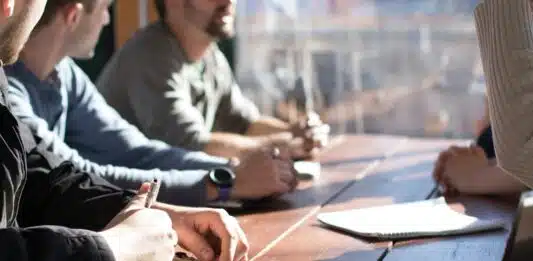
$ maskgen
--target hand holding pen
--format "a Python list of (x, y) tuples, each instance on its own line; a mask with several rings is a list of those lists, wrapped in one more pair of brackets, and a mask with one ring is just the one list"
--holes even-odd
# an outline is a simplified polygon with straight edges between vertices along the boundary
[(154, 202), (156, 202), (159, 192), (161, 184), (158, 180), (159, 179), (155, 179), (151, 182), (150, 187), (145, 202), (145, 207), (150, 209)]
[(156, 261), (171, 261), (175, 253), (175, 245), (177, 245), (177, 235), (172, 226), (172, 222), (168, 214), (163, 211), (149, 208), (155, 202), (157, 195), (159, 186), (159, 182), (155, 180), (151, 183), (144, 183), (140, 188), (138, 193), (122, 211), (99, 233), (106, 241), (109, 247), (112, 251), (116, 260), (127, 261), (139, 260)]

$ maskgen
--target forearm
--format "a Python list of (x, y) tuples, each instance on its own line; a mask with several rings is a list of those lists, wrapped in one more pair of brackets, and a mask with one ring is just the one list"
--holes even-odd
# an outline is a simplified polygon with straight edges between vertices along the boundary
[(193, 206), (200, 206), (205, 205), (208, 199), (207, 185), (205, 178), (209, 169), (201, 170), (183, 170), (185, 171), (173, 170), (164, 171), (157, 169), (147, 170), (133, 169), (107, 166), (111, 169), (104, 168), (99, 170), (97, 168), (94, 172), (104, 174), (106, 179), (122, 188), (129, 189), (135, 189), (144, 182), (153, 180), (155, 178), (159, 179), (162, 184), (160, 191), (159, 198), (161, 201), (173, 204)]
[(502, 195), (515, 194), (520, 193), (528, 189), (527, 187), (519, 181), (504, 171), (504, 170), (497, 166), (490, 166), (480, 172), (477, 176), (483, 179), (476, 183), (479, 184), (475, 190), (476, 194), (489, 194)]
[[(50, 165), (50, 160), (54, 160), (55, 155), (48, 153), (38, 153), (34, 150), (27, 156), (28, 176), (21, 199), (18, 218), (19, 224), (25, 227), (30, 226), (35, 226), (43, 224), (65, 226), (98, 231), (104, 228), (109, 221), (126, 206), (134, 195), (132, 191), (124, 190), (112, 185), (101, 177), (80, 171), (67, 161), (58, 166)], [(93, 215), (96, 211), (99, 215)]]
[(210, 140), (204, 149), (204, 152), (208, 153), (208, 154), (227, 158), (231, 157), (235, 157), (239, 156), (241, 152), (245, 150), (255, 146), (260, 142), (258, 138), (244, 136), (244, 135), (228, 133), (215, 132), (211, 134)]
[(489, 102), (489, 110), (494, 133), (494, 142), (499, 165), (506, 171), (530, 187), (533, 187), (533, 136), (533, 121), (528, 119), (533, 113), (533, 84), (530, 79), (533, 72), (531, 65), (533, 58), (530, 54), (533, 49), (532, 19), (530, 5), (528, 0), (487, 0), (476, 7), (475, 18), (483, 66), (487, 81)]
[(285, 122), (275, 118), (267, 116), (262, 116), (261, 118), (255, 121), (251, 124), (245, 134), (249, 136), (254, 136), (267, 135), (282, 132), (290, 131), (290, 125)]
[(71, 229), (63, 227), (49, 226), (36, 227), (23, 229), (14, 228), (0, 229), (0, 261), (9, 261), (13, 260), (24, 261), (50, 260), (65, 261), (88, 261), (92, 260), (111, 261), (116, 261), (111, 250), (104, 239), (94, 232), (83, 230)]

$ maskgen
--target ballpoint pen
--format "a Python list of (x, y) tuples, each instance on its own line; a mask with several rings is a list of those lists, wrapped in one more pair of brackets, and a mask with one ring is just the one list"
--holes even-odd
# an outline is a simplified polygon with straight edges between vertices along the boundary
[(147, 208), (151, 208), (151, 207), (156, 200), (158, 195), (161, 184), (157, 178), (154, 178), (154, 179), (151, 183), (150, 189), (147, 196), (145, 203), (145, 207)]

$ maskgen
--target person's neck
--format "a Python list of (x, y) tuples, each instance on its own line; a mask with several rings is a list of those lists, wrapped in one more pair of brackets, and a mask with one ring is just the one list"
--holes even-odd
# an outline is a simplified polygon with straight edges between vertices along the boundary
[(184, 52), (188, 61), (191, 62), (196, 62), (202, 59), (206, 53), (208, 49), (214, 41), (209, 35), (188, 25), (181, 26), (177, 23), (172, 22), (167, 20), (166, 23), (176, 38)]
[(43, 29), (34, 33), (29, 39), (21, 53), (19, 58), (30, 71), (40, 80), (46, 80), (53, 71), (55, 67), (67, 54), (63, 51), (63, 45), (61, 41), (62, 38), (52, 30)]

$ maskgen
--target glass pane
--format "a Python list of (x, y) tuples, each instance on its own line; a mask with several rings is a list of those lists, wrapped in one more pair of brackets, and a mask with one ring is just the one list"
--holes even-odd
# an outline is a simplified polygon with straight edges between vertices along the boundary
[(380, 133), (416, 136), (430, 136), (462, 138), (473, 137), (475, 130), (475, 122), (483, 116), (485, 89), (472, 14), (476, 2), (461, 0), (281, 0), (242, 0), (238, 2), (236, 69), (236, 74), (245, 94), (257, 102), (263, 112), (292, 120), (307, 109), (312, 109), (318, 112), (332, 125), (334, 133)]

